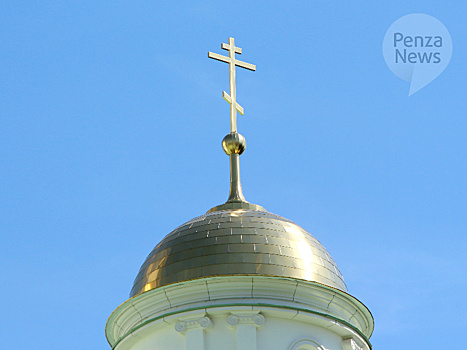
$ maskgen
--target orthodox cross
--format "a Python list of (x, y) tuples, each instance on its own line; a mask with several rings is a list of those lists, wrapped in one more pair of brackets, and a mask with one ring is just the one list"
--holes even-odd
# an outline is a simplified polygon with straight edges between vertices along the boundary
[(238, 60), (235, 57), (235, 53), (242, 54), (242, 48), (235, 47), (235, 43), (234, 38), (230, 37), (229, 40), (229, 44), (222, 43), (221, 48), (225, 50), (229, 51), (229, 57), (223, 56), (212, 52), (208, 52), (208, 57), (214, 59), (224, 62), (229, 64), (230, 90), (230, 95), (223, 91), (223, 98), (230, 104), (231, 126), (231, 132), (237, 132), (237, 110), (242, 116), (244, 113), (244, 109), (237, 103), (236, 98), (236, 87), (235, 66), (237, 66), (248, 69), (253, 71), (257, 70), (255, 65)]

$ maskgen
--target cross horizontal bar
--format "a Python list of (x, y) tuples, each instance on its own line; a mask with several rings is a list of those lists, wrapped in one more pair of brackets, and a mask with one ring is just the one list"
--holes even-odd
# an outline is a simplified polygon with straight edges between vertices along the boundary
[[(230, 45), (228, 44), (222, 43), (221, 48), (225, 50), (230, 50)], [(242, 54), (242, 49), (238, 47), (234, 47), (235, 53)]]
[(235, 60), (234, 64), (240, 67), (248, 69), (254, 71), (256, 70), (256, 65), (255, 65), (238, 60)]
[(214, 59), (227, 63), (231, 63), (232, 61), (237, 66), (248, 69), (254, 71), (256, 70), (256, 65), (255, 65), (235, 59), (233, 60), (230, 57), (223, 56), (212, 52), (208, 52), (208, 57)]
[(228, 63), (232, 62), (230, 61), (232, 60), (228, 57), (217, 54), (212, 52), (208, 52), (208, 57), (214, 59)]
[[(244, 115), (244, 110), (242, 106), (240, 105), (235, 101), (235, 107), (238, 112), (242, 115)], [(223, 92), (223, 98), (230, 104), (232, 104), (232, 100), (229, 94), (227, 94), (224, 90)]]

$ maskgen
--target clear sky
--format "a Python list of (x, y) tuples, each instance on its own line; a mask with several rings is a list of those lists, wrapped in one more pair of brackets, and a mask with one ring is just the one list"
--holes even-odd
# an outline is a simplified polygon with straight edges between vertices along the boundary
[[(171, 229), (227, 200), (229, 176), (228, 158), (221, 149), (221, 140), (230, 130), (228, 105), (221, 97), (222, 90), (228, 90), (228, 65), (207, 58), (207, 51), (225, 53), (219, 46), (232, 35), (243, 52), (240, 59), (257, 65), (257, 72), (237, 69), (237, 99), (246, 111), (239, 119), (239, 129), (249, 144), (240, 161), (245, 199), (292, 220), (313, 234), (329, 251), (344, 275), (349, 291), (373, 312), (376, 326), (371, 340), (375, 350), (460, 349), (465, 342), (467, 265), (467, 184), (466, 107), (467, 5), (465, 1), (270, 1), (266, 2), (236, 1), (19, 1), (0, 3), (0, 179), (1, 349), (109, 349), (104, 334), (105, 321), (114, 309), (127, 299), (134, 277), (147, 254)], [(410, 13), (426, 13), (439, 19), (451, 33), (454, 54), (445, 71), (429, 85), (408, 98), (409, 83), (399, 79), (386, 67), (381, 48), (385, 32), (396, 19)]]

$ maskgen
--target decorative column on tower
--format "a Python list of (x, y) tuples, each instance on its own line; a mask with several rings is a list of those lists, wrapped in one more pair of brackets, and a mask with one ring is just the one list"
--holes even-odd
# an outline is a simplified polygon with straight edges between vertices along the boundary
[(373, 330), (373, 319), (368, 309), (359, 301), (348, 293), (343, 277), (326, 249), (309, 233), (291, 221), (266, 211), (263, 207), (249, 203), (244, 198), (240, 181), (239, 157), (245, 149), (246, 141), (237, 131), (237, 112), (243, 114), (244, 110), (236, 101), (235, 66), (256, 70), (254, 65), (237, 60), (234, 56), (243, 52), (236, 46), (233, 38), (229, 38), (229, 44), (222, 44), (222, 49), (229, 50), (229, 57), (209, 52), (209, 57), (229, 63), (230, 95), (223, 91), (223, 97), (230, 105), (231, 132), (224, 138), (222, 145), (230, 160), (230, 194), (227, 202), (211, 209), (205, 214), (191, 220), (175, 229), (156, 245), (144, 262), (136, 278), (128, 300), (113, 312), (106, 325), (106, 335), (112, 349), (119, 350), (365, 350), (371, 350), (369, 339)]

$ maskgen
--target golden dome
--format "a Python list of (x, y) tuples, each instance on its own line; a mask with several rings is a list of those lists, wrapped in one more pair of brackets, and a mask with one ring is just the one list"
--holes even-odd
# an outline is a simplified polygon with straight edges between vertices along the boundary
[[(262, 207), (247, 202), (243, 195), (240, 180), (240, 168), (239, 157), (246, 148), (246, 139), (237, 132), (237, 111), (243, 115), (244, 109), (236, 102), (235, 83), (235, 65), (254, 71), (257, 66), (209, 52), (207, 56), (230, 64), (230, 95), (223, 91), (223, 96), (230, 105), (231, 132), (224, 138), (222, 145), (225, 152), (230, 158), (230, 194), (227, 202), (180, 226), (166, 236), (153, 250), (146, 259), (137, 276), (130, 294), (132, 297), (146, 291), (173, 283), (214, 276), (251, 275), (286, 277), (316, 282), (347, 292), (342, 275), (327, 251), (312, 235), (291, 221), (266, 211)], [(235, 47), (233, 38), (229, 38), (229, 45), (221, 47), (229, 50), (230, 54), (241, 53), (241, 49)]]
[[(234, 208), (226, 210), (227, 204), (214, 208), (204, 215), (195, 218), (180, 226), (167, 235), (151, 252), (140, 269), (130, 294), (131, 297), (152, 289), (173, 283), (214, 276), (252, 275), (287, 277), (316, 282), (347, 292), (342, 275), (326, 249), (309, 233), (291, 221), (266, 211), (262, 207), (247, 203), (229, 204)], [(245, 209), (234, 209), (243, 206)]]

